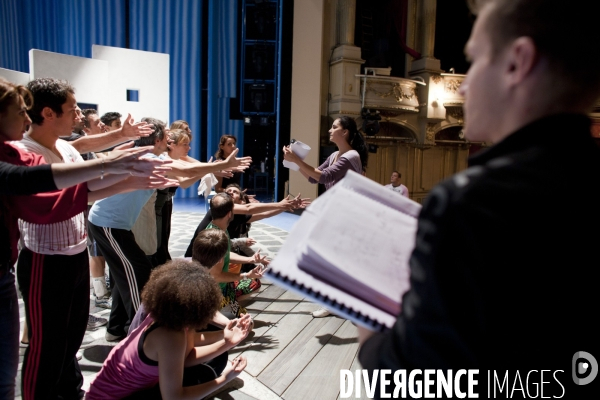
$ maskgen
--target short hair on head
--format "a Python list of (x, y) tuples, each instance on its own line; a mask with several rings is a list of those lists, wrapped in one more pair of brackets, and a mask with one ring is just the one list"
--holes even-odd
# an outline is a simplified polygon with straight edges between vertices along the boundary
[(53, 110), (59, 117), (63, 114), (62, 110), (62, 106), (67, 100), (69, 94), (74, 95), (75, 91), (73, 87), (66, 81), (53, 78), (38, 78), (28, 83), (27, 87), (33, 96), (33, 105), (28, 111), (29, 116), (33, 124), (42, 125), (44, 120), (42, 114), (42, 110), (47, 107)]
[(238, 189), (241, 193), (242, 190), (239, 184), (235, 183), (232, 183), (228, 184), (225, 188), (225, 190), (229, 188), (229, 187), (233, 187)]
[(85, 109), (80, 112), (83, 114), (83, 119), (84, 125), (86, 128), (90, 128), (90, 123), (88, 117), (90, 115), (98, 115), (98, 114), (97, 110), (93, 109)]
[(229, 238), (225, 232), (219, 229), (205, 229), (198, 234), (194, 240), (193, 245), (193, 250), (192, 259), (198, 262), (203, 266), (209, 268), (213, 266), (225, 256), (229, 246)]
[(4, 79), (0, 77), (0, 114), (4, 113), (7, 109), (10, 104), (14, 102), (18, 102), (19, 97), (23, 98), (25, 105), (28, 109), (32, 107), (33, 103), (33, 97), (30, 91), (24, 86), (15, 84)]
[(206, 326), (220, 308), (221, 300), (221, 290), (208, 271), (195, 261), (183, 259), (174, 259), (153, 270), (148, 281), (143, 289), (141, 298), (145, 308), (157, 324), (173, 330), (182, 330), (186, 328), (200, 328)]
[(170, 126), (170, 130), (177, 129), (185, 129), (186, 125), (189, 129), (189, 124), (187, 121), (183, 120), (175, 120)]
[(562, 0), (469, 0), (470, 9), (475, 14), (489, 7), (487, 30), (492, 43), (492, 49), (495, 55), (504, 50), (509, 43), (520, 37), (530, 37), (535, 44), (537, 51), (547, 59), (554, 79), (552, 83), (554, 97), (568, 103), (575, 101), (581, 104), (593, 104), (600, 93), (600, 31), (597, 27), (596, 13), (581, 11), (589, 8), (589, 2), (581, 0), (566, 2)]
[(169, 134), (170, 140), (172, 140), (174, 144), (179, 144), (186, 138), (191, 142), (192, 138), (191, 134), (188, 132), (182, 129), (174, 129), (170, 128)]
[(142, 137), (136, 140), (136, 144), (141, 147), (142, 146), (154, 146), (157, 140), (163, 140), (165, 136), (165, 123), (162, 121), (155, 118), (147, 117), (143, 117), (141, 121), (154, 125), (154, 129), (153, 133), (146, 137)]
[(100, 119), (105, 125), (110, 126), (112, 123), (114, 121), (121, 118), (122, 116), (120, 113), (116, 112), (107, 112), (100, 117)]
[(210, 203), (210, 207), (211, 213), (213, 220), (218, 219), (224, 218), (228, 213), (233, 211), (234, 204), (231, 196), (223, 192), (218, 194), (211, 198)]
[(391, 172), (393, 173), (391, 174), (396, 173), (398, 176), (398, 178), (402, 178), (400, 177), (402, 176), (400, 172), (396, 170), (395, 170)]

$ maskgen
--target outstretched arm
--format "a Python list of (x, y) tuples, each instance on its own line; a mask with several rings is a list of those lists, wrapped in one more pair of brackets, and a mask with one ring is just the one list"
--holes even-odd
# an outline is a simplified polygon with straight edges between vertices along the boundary
[(182, 386), (184, 365), (187, 354), (187, 340), (185, 332), (181, 331), (167, 331), (159, 328), (154, 333), (156, 340), (156, 350), (159, 368), (159, 384), (162, 397), (166, 399), (188, 400), (203, 398), (239, 375), (246, 365), (246, 359), (243, 357), (236, 358), (231, 364), (229, 363), (220, 376), (208, 382), (197, 385), (185, 387)]
[(165, 173), (169, 169), (168, 165), (171, 161), (164, 161), (157, 159), (141, 158), (139, 157), (150, 152), (153, 147), (142, 147), (138, 148), (111, 152), (109, 156), (99, 159), (91, 160), (80, 163), (55, 163), (51, 165), (55, 184), (60, 189), (73, 186), (79, 183), (95, 179), (108, 174), (128, 174), (136, 176), (158, 176)]
[(246, 314), (240, 318), (229, 321), (224, 330), (218, 331), (208, 331), (196, 332), (188, 338), (188, 346), (192, 343), (192, 349), (186, 357), (185, 366), (189, 367), (206, 362), (239, 344), (247, 336), (251, 329), (251, 325), (252, 321), (250, 315)]
[[(219, 283), (225, 283), (237, 281), (244, 279), (251, 279), (255, 278), (258, 279), (262, 278), (264, 273), (262, 265), (257, 266), (251, 271), (247, 273), (236, 273), (226, 272), (222, 270), (222, 264), (218, 263), (209, 270), (212, 277)], [(233, 257), (235, 253), (231, 252), (230, 256), (232, 259), (231, 261), (235, 263), (254, 263), (254, 258), (250, 257), (242, 257), (240, 261), (233, 261)]]
[[(254, 214), (252, 216), (248, 221), (248, 223), (254, 222), (277, 215), (286, 210), (284, 209), (276, 209), (260, 213)], [(306, 198), (300, 198), (300, 193), (299, 195), (292, 200), (292, 205), (293, 209), (304, 208), (310, 204), (310, 199)]]
[[(161, 176), (156, 177), (154, 176), (145, 177), (131, 176), (125, 176), (125, 179), (121, 178), (121, 175), (114, 175), (121, 180), (111, 185), (88, 193), (88, 201), (95, 201), (118, 194), (137, 190), (156, 189), (174, 186), (178, 186), (178, 182)], [(103, 181), (96, 180), (96, 182), (101, 182)]]
[(302, 160), (291, 150), (290, 146), (284, 146), (283, 149), (284, 155), (284, 159), (288, 161), (292, 162), (296, 164), (300, 167), (300, 173), (307, 178), (311, 178), (318, 182), (320, 180), (322, 172), (317, 168), (315, 168), (306, 163)]
[(145, 122), (140, 122), (136, 123), (129, 113), (123, 124), (122, 128), (109, 132), (100, 134), (84, 136), (72, 142), (71, 145), (77, 149), (79, 153), (96, 152), (101, 151), (124, 142), (137, 139), (152, 134), (153, 130), (153, 126)]
[(239, 167), (248, 167), (251, 163), (251, 158), (249, 157), (236, 158), (239, 149), (235, 149), (232, 153), (226, 160), (212, 163), (189, 163), (176, 160), (171, 164), (172, 171), (168, 174), (172, 176), (189, 177), (194, 177), (198, 179), (207, 174), (221, 170), (229, 169)]

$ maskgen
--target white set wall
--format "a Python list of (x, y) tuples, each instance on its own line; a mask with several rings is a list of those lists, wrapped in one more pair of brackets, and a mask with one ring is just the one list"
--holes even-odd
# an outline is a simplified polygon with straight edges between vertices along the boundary
[(24, 73), (8, 69), (0, 68), (0, 77), (2, 77), (8, 81), (18, 85), (25, 85), (29, 82), (30, 78), (28, 73)]
[(100, 115), (108, 110), (106, 101), (108, 74), (108, 62), (86, 58), (67, 55), (51, 52), (33, 49), (29, 51), (30, 74), (32, 80), (40, 78), (53, 78), (66, 80), (75, 88), (75, 96), (78, 102), (98, 105), (98, 110)]
[[(0, 76), (14, 83), (25, 85), (32, 79), (50, 77), (69, 81), (75, 89), (75, 97), (79, 103), (97, 104), (100, 115), (109, 111), (117, 111), (125, 117), (129, 113), (138, 121), (143, 117), (154, 117), (169, 123), (169, 54), (94, 45), (92, 49), (92, 59), (33, 49), (29, 52), (30, 74), (0, 68)], [(127, 89), (138, 91), (138, 102), (127, 101)]]
[[(105, 111), (118, 111), (125, 116), (129, 111), (137, 121), (143, 117), (153, 117), (169, 123), (169, 54), (126, 49), (106, 46), (93, 45), (92, 50), (92, 59), (97, 60), (105, 60), (108, 64), (108, 80), (107, 85), (108, 91), (106, 100), (112, 109)], [(139, 102), (127, 102), (127, 89), (138, 90)]]

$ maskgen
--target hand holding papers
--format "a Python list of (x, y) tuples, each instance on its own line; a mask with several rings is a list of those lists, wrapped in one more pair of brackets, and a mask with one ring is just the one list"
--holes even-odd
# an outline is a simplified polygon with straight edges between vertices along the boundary
[[(287, 147), (289, 150), (301, 160), (304, 160), (307, 155), (311, 149), (309, 146), (299, 141), (293, 141), (291, 145)], [(286, 159), (282, 162), (284, 166), (295, 171), (299, 171), (299, 166), (295, 163)], [(284, 154), (286, 151), (284, 146), (284, 148)]]
[(311, 204), (291, 231), (283, 247), (271, 264), (272, 268), (267, 274), (276, 283), (298, 292), (333, 310), (338, 314), (362, 326), (379, 330), (392, 326), (401, 308), (401, 297), (409, 288), (409, 269), (408, 262), (414, 246), (418, 215), (421, 207), (418, 203), (387, 190), (382, 186), (350, 170), (345, 178)]

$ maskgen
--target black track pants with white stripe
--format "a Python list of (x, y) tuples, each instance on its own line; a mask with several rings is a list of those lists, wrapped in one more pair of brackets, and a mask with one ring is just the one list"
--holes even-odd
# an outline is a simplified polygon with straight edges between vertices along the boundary
[(113, 335), (122, 336), (126, 334), (140, 304), (142, 289), (148, 280), (152, 267), (144, 252), (135, 241), (134, 234), (129, 230), (116, 229), (97, 226), (88, 221), (88, 229), (93, 235), (109, 267), (111, 283), (114, 279), (114, 286), (112, 290), (112, 307), (107, 327), (107, 332)]

